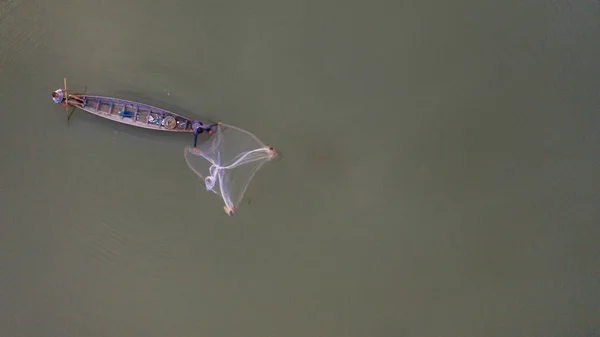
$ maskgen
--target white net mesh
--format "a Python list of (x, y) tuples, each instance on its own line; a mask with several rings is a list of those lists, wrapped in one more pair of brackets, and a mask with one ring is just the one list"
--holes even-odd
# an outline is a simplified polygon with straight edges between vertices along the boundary
[(233, 126), (219, 123), (213, 130), (212, 136), (204, 143), (198, 146), (195, 152), (192, 147), (186, 147), (184, 153), (186, 161), (191, 170), (203, 179), (207, 190), (212, 191), (221, 196), (225, 204), (224, 209), (230, 216), (237, 209), (250, 182), (260, 167), (265, 163), (275, 157), (276, 153), (273, 148), (264, 144), (254, 135), (249, 132)]

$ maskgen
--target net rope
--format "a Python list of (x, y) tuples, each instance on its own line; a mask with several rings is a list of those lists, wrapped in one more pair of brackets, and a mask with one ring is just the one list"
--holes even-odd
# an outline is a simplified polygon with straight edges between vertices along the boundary
[(253, 134), (245, 130), (226, 124), (219, 124), (213, 129), (213, 133), (207, 141), (197, 146), (196, 151), (191, 147), (186, 147), (184, 151), (185, 160), (190, 169), (203, 180), (207, 191), (212, 191), (223, 199), (225, 212), (232, 215), (238, 207), (242, 200), (245, 192), (256, 173), (265, 163), (277, 156), (273, 148), (265, 144)]

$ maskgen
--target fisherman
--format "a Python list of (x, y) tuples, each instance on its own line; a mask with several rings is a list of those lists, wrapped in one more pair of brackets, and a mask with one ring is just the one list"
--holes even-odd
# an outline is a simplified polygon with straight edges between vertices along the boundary
[[(69, 105), (75, 105), (75, 106), (79, 105), (83, 108), (85, 104), (83, 99), (76, 95), (71, 95), (64, 89), (58, 89), (52, 93), (52, 98), (55, 103), (60, 104), (66, 107)], [(66, 99), (65, 97), (66, 94)]]
[(221, 122), (214, 124), (206, 126), (201, 122), (195, 119), (192, 123), (192, 128), (194, 135), (194, 152), (196, 152), (197, 140), (199, 134), (205, 132), (206, 130), (210, 136), (213, 132), (213, 128), (217, 126), (217, 125), (221, 125)]

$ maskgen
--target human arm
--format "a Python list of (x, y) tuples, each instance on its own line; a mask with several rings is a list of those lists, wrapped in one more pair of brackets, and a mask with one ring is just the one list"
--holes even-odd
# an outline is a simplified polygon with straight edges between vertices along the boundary
[(207, 126), (205, 128), (208, 132), (208, 133), (210, 136), (213, 132), (213, 128), (217, 126), (222, 124), (221, 122), (217, 122), (217, 123)]
[(196, 151), (197, 143), (198, 136), (198, 132), (194, 132), (194, 151)]

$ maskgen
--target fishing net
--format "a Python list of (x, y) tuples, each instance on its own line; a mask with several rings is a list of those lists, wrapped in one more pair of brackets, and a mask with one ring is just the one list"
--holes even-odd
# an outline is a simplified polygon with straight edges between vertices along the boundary
[(275, 157), (276, 153), (273, 148), (261, 142), (256, 136), (249, 132), (233, 126), (219, 123), (213, 130), (213, 134), (208, 140), (197, 147), (196, 151), (191, 147), (186, 147), (184, 153), (186, 161), (191, 170), (203, 179), (207, 191), (212, 191), (221, 197), (225, 203), (224, 208), (229, 215), (233, 214), (242, 200), (243, 196), (253, 177), (263, 164)]

